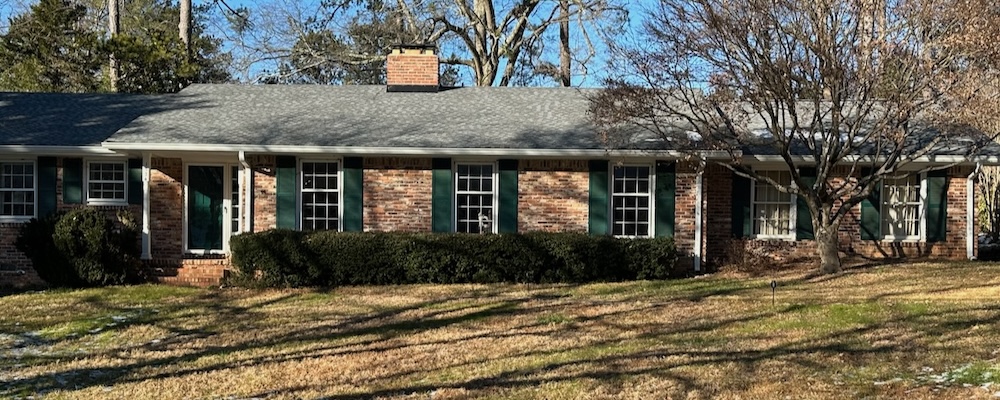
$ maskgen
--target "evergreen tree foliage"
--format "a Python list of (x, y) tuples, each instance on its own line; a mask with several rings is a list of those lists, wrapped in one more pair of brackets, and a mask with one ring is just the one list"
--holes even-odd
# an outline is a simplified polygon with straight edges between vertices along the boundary
[(83, 28), (82, 22), (87, 16), (87, 7), (65, 0), (40, 0), (28, 13), (12, 18), (8, 32), (0, 37), (0, 90), (15, 91), (30, 91), (89, 92), (98, 90), (101, 86), (101, 69), (106, 59), (102, 56), (100, 34)]
[(177, 32), (178, 6), (167, 0), (140, 0), (128, 2), (123, 12), (121, 33), (112, 38), (105, 37), (104, 25), (93, 23), (100, 20), (101, 8), (64, 0), (40, 0), (30, 11), (11, 20), (9, 32), (0, 36), (0, 91), (76, 92), (109, 91), (110, 87), (106, 74), (110, 54), (115, 54), (120, 66), (118, 91), (134, 93), (164, 93), (175, 92), (192, 83), (226, 82), (230, 79), (226, 67), (231, 58), (219, 50), (221, 42), (217, 39), (203, 34), (203, 24), (194, 23), (191, 55), (187, 54)]

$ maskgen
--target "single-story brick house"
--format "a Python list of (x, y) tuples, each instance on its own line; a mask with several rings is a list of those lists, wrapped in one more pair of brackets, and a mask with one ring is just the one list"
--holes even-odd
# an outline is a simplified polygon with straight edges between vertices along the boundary
[[(791, 196), (736, 176), (722, 167), (693, 168), (678, 152), (607, 150), (589, 119), (586, 90), (571, 88), (439, 88), (437, 56), (428, 48), (402, 48), (389, 57), (388, 86), (287, 86), (193, 85), (174, 95), (0, 93), (0, 284), (14, 284), (37, 278), (13, 244), (20, 226), (30, 218), (79, 205), (132, 210), (142, 225), (142, 257), (166, 282), (213, 284), (225, 273), (229, 238), (236, 233), (279, 228), (355, 231), (482, 232), (568, 231), (627, 236), (672, 236), (697, 271), (735, 244), (781, 258), (813, 254), (808, 212)], [(977, 234), (973, 177), (978, 164), (997, 164), (999, 151), (974, 159), (942, 150), (920, 164), (950, 167), (886, 184), (884, 202), (858, 206), (841, 228), (843, 251), (874, 256), (923, 255), (947, 258), (974, 258)], [(747, 156), (746, 163), (787, 181), (782, 163), (772, 157)]]

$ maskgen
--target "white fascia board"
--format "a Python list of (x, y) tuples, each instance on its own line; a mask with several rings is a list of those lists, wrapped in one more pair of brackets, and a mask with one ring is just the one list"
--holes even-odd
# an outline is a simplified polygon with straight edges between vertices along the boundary
[[(128, 143), (106, 142), (101, 145), (110, 150), (124, 152), (142, 151), (163, 152), (183, 152), (187, 153), (198, 152), (242, 152), (256, 154), (327, 154), (381, 156), (413, 156), (496, 157), (545, 158), (593, 158), (616, 157), (666, 158), (676, 159), (685, 157), (687, 153), (675, 151), (581, 149), (527, 149), (505, 148), (440, 148), (418, 147), (368, 147), (346, 146), (302, 146), (280, 145), (221, 145), (154, 143)], [(704, 157), (729, 156), (718, 151), (702, 153)]]
[[(925, 156), (914, 158), (908, 162), (913, 162), (933, 164), (967, 164), (972, 165), (979, 163), (986, 165), (1000, 165), (1000, 157), (990, 156), (970, 156), (972, 157), (953, 155), (938, 155), (934, 156)], [(784, 162), (784, 158), (778, 155), (746, 155), (747, 161), (753, 162), (764, 163)], [(872, 156), (849, 156), (842, 160), (843, 163), (863, 162), (872, 162)], [(797, 164), (803, 164), (808, 165), (814, 162), (812, 156), (791, 156), (792, 161)]]
[(30, 154), (48, 156), (76, 156), (99, 155), (121, 155), (112, 150), (101, 146), (91, 145), (93, 146), (57, 146), (35, 145), (0, 145), (0, 154)]

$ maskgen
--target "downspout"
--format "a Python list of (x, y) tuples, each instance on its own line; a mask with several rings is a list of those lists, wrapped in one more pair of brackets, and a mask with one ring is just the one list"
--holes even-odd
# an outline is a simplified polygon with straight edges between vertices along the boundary
[(245, 151), (239, 151), (238, 156), (243, 176), (242, 185), (244, 190), (240, 198), (240, 208), (243, 212), (244, 216), (240, 222), (240, 232), (251, 232), (253, 228), (252, 225), (252, 197), (253, 189), (252, 185), (253, 179), (252, 174), (252, 170), (249, 164), (246, 160)]
[(696, 177), (696, 193), (695, 216), (694, 256), (693, 263), (695, 272), (701, 272), (702, 250), (703, 225), (702, 221), (703, 209), (703, 182), (704, 162), (700, 162)]
[(141, 172), (142, 176), (143, 203), (141, 241), (141, 260), (151, 260), (151, 216), (150, 218), (151, 208), (150, 197), (151, 191), (150, 187), (151, 175), (151, 154), (147, 152), (142, 154), (142, 168)]
[(967, 195), (966, 204), (966, 247), (967, 257), (970, 261), (976, 258), (975, 251), (975, 245), (978, 238), (974, 237), (975, 233), (974, 226), (976, 222), (975, 213), (975, 184), (974, 180), (981, 168), (982, 164), (978, 161), (975, 168), (968, 176), (966, 182)]

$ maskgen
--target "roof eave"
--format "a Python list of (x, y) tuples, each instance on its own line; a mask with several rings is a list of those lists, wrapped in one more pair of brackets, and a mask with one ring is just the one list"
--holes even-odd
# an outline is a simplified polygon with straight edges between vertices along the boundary
[(77, 146), (55, 145), (0, 145), (0, 155), (6, 155), (13, 154), (26, 155), (28, 154), (37, 155), (41, 153), (45, 155), (62, 156), (77, 156), (100, 155), (119, 155), (113, 150), (100, 145), (87, 145)]
[[(624, 150), (579, 148), (575, 149), (535, 149), (513, 148), (447, 148), (425, 147), (388, 147), (265, 145), (182, 144), (168, 143), (136, 143), (106, 142), (102, 145), (109, 150), (121, 152), (235, 152), (281, 154), (327, 154), (381, 156), (426, 156), (469, 157), (509, 157), (532, 158), (593, 158), (616, 157), (638, 157), (675, 159), (686, 157), (688, 153), (671, 150)], [(723, 152), (708, 151), (702, 155), (709, 158), (729, 157)]]
[[(947, 165), (948, 164), (960, 164), (973, 165), (978, 163), (985, 165), (1000, 165), (1000, 157), (983, 155), (966, 156), (958, 155), (931, 155), (913, 158), (912, 162)], [(747, 160), (758, 162), (784, 162), (784, 158), (779, 155), (743, 155)], [(848, 156), (842, 161), (847, 163), (860, 162), (869, 162), (873, 161), (871, 156), (862, 156)], [(807, 156), (798, 155), (789, 157), (797, 164), (811, 164), (813, 160), (812, 156)]]

